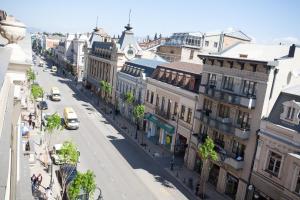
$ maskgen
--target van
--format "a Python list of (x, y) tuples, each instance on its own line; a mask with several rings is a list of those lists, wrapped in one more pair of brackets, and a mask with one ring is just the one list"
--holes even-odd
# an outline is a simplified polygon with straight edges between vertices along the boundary
[(52, 87), (50, 93), (51, 100), (56, 101), (60, 101), (61, 99), (60, 92), (58, 88), (56, 87)]
[(71, 129), (78, 129), (79, 127), (79, 123), (78, 118), (74, 110), (70, 107), (66, 107), (65, 109), (64, 107), (64, 121), (66, 128)]
[(51, 71), (52, 72), (57, 72), (57, 67), (56, 66), (52, 66)]

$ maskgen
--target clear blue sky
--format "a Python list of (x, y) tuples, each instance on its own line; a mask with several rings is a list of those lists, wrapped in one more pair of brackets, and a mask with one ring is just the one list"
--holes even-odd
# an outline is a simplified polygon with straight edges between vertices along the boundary
[(206, 1), (198, 0), (105, 0), (30, 0), (1, 0), (1, 4), (0, 8), (6, 10), (8, 14), (12, 14), (22, 21), (28, 26), (37, 28), (51, 32), (84, 32), (91, 31), (95, 26), (97, 16), (99, 16), (99, 26), (103, 27), (110, 35), (121, 34), (123, 27), (128, 21), (128, 17), (129, 9), (132, 9), (132, 16), (131, 23), (137, 36), (154, 35), (155, 32), (167, 35), (174, 32), (195, 31), (200, 31), (204, 32), (218, 30), (223, 30), (229, 27), (242, 30), (247, 34), (255, 38), (256, 42), (271, 42), (286, 38), (288, 40), (297, 40), (300, 44), (300, 1), (296, 0), (213, 0)]

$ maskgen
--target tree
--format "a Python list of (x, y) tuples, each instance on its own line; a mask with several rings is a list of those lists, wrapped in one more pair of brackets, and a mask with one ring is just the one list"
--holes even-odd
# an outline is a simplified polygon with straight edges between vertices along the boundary
[[(143, 119), (144, 115), (145, 109), (144, 105), (138, 104), (140, 105), (135, 106), (133, 110), (133, 114), (136, 122), (136, 130), (135, 139), (137, 139), (138, 124), (139, 124), (140, 119)], [(143, 142), (143, 134), (142, 136), (142, 144)]]
[(36, 84), (32, 84), (31, 87), (31, 94), (35, 101), (36, 100), (39, 98), (42, 98), (44, 93), (43, 89), (38, 85)]
[(75, 144), (69, 141), (65, 141), (62, 146), (61, 150), (58, 153), (63, 164), (63, 168), (66, 170), (61, 170), (61, 178), (62, 192), (62, 197), (63, 197), (66, 190), (66, 187), (71, 175), (73, 174), (76, 169), (77, 164), (78, 162), (79, 156), (76, 145)]
[[(110, 83), (106, 81), (102, 80), (101, 82), (100, 80), (100, 86), (101, 90), (105, 93), (104, 94), (105, 103), (108, 104), (108, 98), (112, 90), (112, 87)], [(105, 113), (106, 111), (106, 106), (105, 108)]]
[(29, 68), (26, 73), (27, 77), (27, 81), (30, 83), (32, 83), (36, 80), (36, 76), (34, 72), (31, 68)]
[(47, 118), (47, 124), (46, 122), (45, 130), (48, 134), (48, 138), (47, 141), (48, 149), (51, 143), (51, 138), (53, 137), (51, 137), (56, 130), (62, 130), (63, 127), (61, 125), (61, 117), (56, 113), (55, 113), (51, 115)]
[(206, 184), (208, 177), (209, 174), (211, 161), (217, 161), (218, 159), (218, 155), (214, 148), (215, 146), (214, 142), (208, 135), (204, 143), (204, 144), (201, 145), (198, 150), (198, 153), (201, 158), (203, 162), (200, 179), (200, 183), (202, 187), (200, 187), (200, 194), (202, 193), (204, 199)]
[(68, 195), (71, 200), (74, 200), (79, 199), (80, 193), (80, 191), (83, 191), (86, 196), (86, 199), (90, 199), (90, 197), (92, 197), (95, 191), (96, 187), (95, 177), (94, 173), (90, 170), (86, 170), (88, 171), (86, 173), (82, 173), (78, 172), (75, 179), (73, 180), (68, 188)]

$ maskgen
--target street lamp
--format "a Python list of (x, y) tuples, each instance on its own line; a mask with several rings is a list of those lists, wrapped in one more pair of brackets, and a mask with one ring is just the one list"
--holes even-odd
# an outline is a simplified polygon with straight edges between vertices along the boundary
[(97, 200), (103, 200), (102, 192), (100, 188), (98, 187), (96, 188), (99, 190), (99, 194), (97, 198)]

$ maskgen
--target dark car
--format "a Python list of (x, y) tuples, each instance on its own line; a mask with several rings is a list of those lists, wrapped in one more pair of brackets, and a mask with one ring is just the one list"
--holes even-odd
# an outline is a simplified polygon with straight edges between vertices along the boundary
[(48, 106), (46, 101), (40, 101), (37, 106), (39, 108), (37, 109), (44, 110), (48, 109)]

